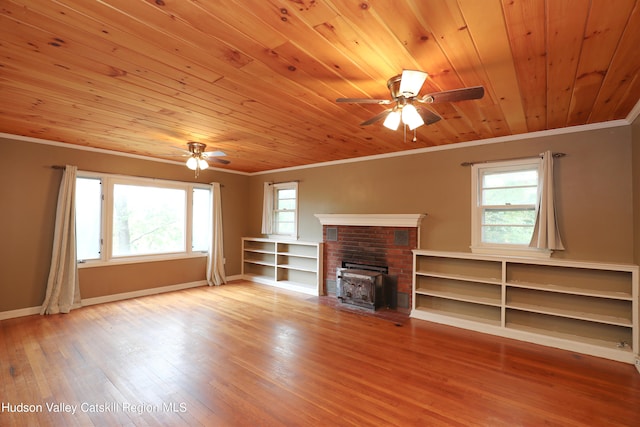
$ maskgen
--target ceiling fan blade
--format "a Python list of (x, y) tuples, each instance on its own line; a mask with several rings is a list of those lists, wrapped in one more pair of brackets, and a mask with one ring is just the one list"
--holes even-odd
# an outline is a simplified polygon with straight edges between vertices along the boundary
[(230, 161), (228, 160), (222, 159), (215, 157), (213, 158), (208, 159), (208, 161), (216, 162), (221, 164), (225, 164), (225, 165), (230, 163)]
[(417, 110), (426, 125), (430, 125), (435, 123), (442, 119), (441, 118), (440, 116), (425, 108), (418, 108)]
[(223, 157), (227, 154), (221, 151), (210, 151), (201, 153), (207, 157)]
[(351, 103), (374, 104), (380, 104), (382, 105), (389, 104), (393, 101), (389, 100), (380, 99), (360, 98), (338, 98), (337, 97), (336, 102), (343, 103)]
[(361, 123), (360, 126), (365, 126), (370, 125), (379, 121), (385, 118), (392, 110), (393, 109), (387, 109), (381, 113)]
[(421, 88), (428, 75), (427, 73), (422, 71), (416, 70), (403, 70), (401, 79), (400, 83), (399, 94), (404, 96), (408, 98), (417, 96)]
[(484, 86), (477, 86), (475, 87), (464, 88), (428, 94), (418, 100), (424, 103), (434, 103), (455, 102), (459, 101), (479, 99), (484, 96)]

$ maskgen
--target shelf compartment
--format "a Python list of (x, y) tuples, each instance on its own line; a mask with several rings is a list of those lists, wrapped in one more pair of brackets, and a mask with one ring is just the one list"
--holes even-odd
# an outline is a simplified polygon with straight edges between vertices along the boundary
[(506, 327), (512, 329), (586, 344), (623, 351), (632, 351), (632, 327), (627, 327), (598, 323), (544, 314), (506, 309)]
[(278, 254), (293, 257), (316, 259), (317, 257), (317, 247), (314, 245), (310, 245), (287, 243), (277, 243), (277, 250)]
[(506, 282), (515, 286), (540, 289), (571, 294), (631, 300), (633, 284), (631, 271), (621, 271), (586, 268), (514, 263), (507, 263)]
[(538, 313), (542, 313), (565, 317), (615, 325), (632, 326), (632, 302), (614, 299), (609, 299), (549, 292), (537, 290), (507, 287), (506, 298), (506, 306), (510, 308)]
[(276, 246), (275, 248), (275, 242), (256, 240), (244, 240), (244, 250), (254, 252), (275, 253)]
[(490, 305), (500, 306), (502, 303), (502, 288), (493, 284), (488, 284), (428, 276), (416, 276), (416, 293), (461, 301)]
[(245, 250), (244, 262), (247, 263), (258, 264), (262, 265), (275, 266), (275, 256), (273, 253), (255, 252), (252, 251), (247, 253)]
[(244, 266), (244, 275), (255, 277), (259, 276), (266, 277), (273, 279), (275, 276), (275, 267), (273, 266), (248, 262), (245, 259)]
[(482, 323), (495, 326), (500, 326), (501, 320), (501, 308), (489, 305), (479, 304), (420, 294), (416, 294), (415, 306), (416, 310), (446, 316), (453, 317), (464, 320)]
[(284, 255), (278, 255), (278, 261), (277, 263), (278, 267), (297, 270), (304, 271), (313, 272), (317, 272), (318, 267), (318, 263), (316, 258), (311, 258), (294, 256)]
[(501, 283), (502, 277), (502, 264), (500, 261), (469, 259), (463, 258), (452, 258), (420, 255), (415, 257), (415, 266), (416, 274), (451, 278), (470, 281), (475, 281), (489, 283)]
[(297, 286), (308, 287), (314, 289), (317, 287), (317, 276), (315, 272), (311, 272), (286, 268), (278, 267), (277, 272), (277, 276), (276, 280), (279, 282), (295, 283)]

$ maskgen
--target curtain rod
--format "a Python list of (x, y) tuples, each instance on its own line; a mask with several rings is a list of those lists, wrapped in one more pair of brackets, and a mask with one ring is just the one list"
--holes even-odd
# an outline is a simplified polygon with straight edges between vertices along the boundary
[(271, 182), (268, 183), (268, 185), (274, 185), (278, 184), (289, 183), (293, 182), (298, 183), (302, 181), (298, 180), (289, 180), (289, 181)]
[[(203, 183), (192, 181), (177, 180), (173, 179), (168, 179), (153, 177), (138, 175), (122, 175), (136, 178), (140, 178), (156, 180), (173, 181), (177, 182), (181, 182), (193, 184), (206, 184), (208, 183)], [(51, 168), (58, 170), (65, 170), (67, 167), (60, 165), (52, 165)], [(109, 173), (97, 171), (90, 171), (86, 170), (86, 172), (98, 173), (98, 174), (102, 173), (112, 175), (118, 175), (116, 174)], [(224, 187), (224, 185), (220, 183), (220, 187)]]
[[(496, 160), (473, 161), (463, 162), (459, 165), (464, 166), (472, 166), (476, 164), (490, 163), (494, 162), (505, 161), (519, 160), (528, 159), (536, 156), (529, 156), (527, 157), (519, 157)], [(558, 158), (566, 156), (566, 153), (554, 153), (551, 155), (555, 158)], [(541, 153), (538, 157), (542, 158), (543, 156)]]

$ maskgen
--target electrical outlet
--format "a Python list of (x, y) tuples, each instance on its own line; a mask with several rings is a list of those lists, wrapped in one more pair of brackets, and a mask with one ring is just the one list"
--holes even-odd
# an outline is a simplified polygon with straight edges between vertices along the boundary
[(636, 358), (635, 361), (635, 366), (639, 368), (640, 370), (640, 358)]

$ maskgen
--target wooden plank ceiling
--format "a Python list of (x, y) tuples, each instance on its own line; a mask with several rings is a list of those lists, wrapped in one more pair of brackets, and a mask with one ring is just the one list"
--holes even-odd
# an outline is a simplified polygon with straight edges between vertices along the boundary
[[(640, 0), (418, 0), (0, 0), (0, 132), (173, 160), (187, 141), (204, 142), (208, 149), (224, 150), (231, 163), (220, 168), (244, 172), (256, 172), (296, 166), (626, 118), (640, 98)], [(405, 69), (419, 69), (430, 73), (421, 94), (480, 85), (487, 91), (482, 100), (429, 105), (444, 120), (417, 129), (417, 141), (411, 142), (414, 133), (392, 132), (379, 123), (363, 127), (358, 124), (387, 108), (376, 104), (336, 104), (336, 97), (390, 98), (385, 81)]]

